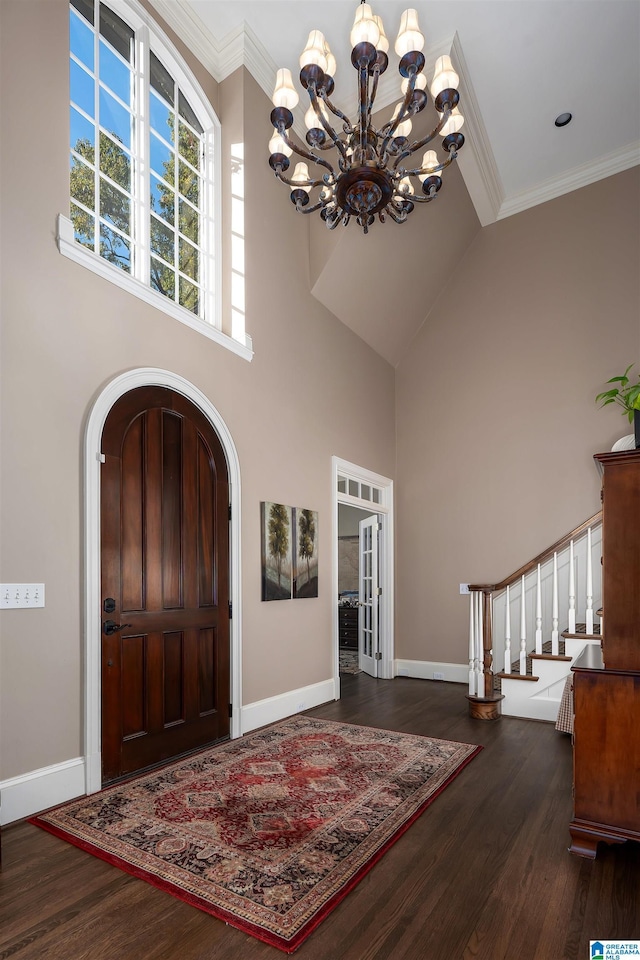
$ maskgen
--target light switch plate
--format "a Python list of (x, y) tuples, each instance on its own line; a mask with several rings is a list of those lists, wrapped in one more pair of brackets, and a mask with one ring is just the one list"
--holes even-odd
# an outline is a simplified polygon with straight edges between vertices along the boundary
[(32, 583), (28, 584), (8, 583), (4, 583), (0, 585), (0, 609), (35, 608), (45, 606), (45, 587), (44, 583)]

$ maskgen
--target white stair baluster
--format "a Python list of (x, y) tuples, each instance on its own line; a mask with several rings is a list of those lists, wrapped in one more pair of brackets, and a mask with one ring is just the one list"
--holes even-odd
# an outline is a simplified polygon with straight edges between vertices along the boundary
[(552, 650), (552, 655), (556, 656), (559, 655), (559, 640), (558, 625), (559, 621), (558, 598), (558, 576), (557, 553), (554, 553), (553, 570), (552, 603), (552, 632), (551, 636)]
[(526, 621), (525, 598), (525, 578), (523, 574), (521, 581), (521, 608), (520, 641), (520, 647), (519, 668), (520, 674), (524, 676), (526, 673)]
[(587, 574), (586, 597), (585, 631), (587, 635), (593, 635), (593, 629), (594, 625), (593, 618), (593, 582), (591, 532), (590, 526), (587, 531)]
[(473, 591), (470, 595), (469, 639), (469, 695), (474, 697), (476, 692), (475, 681), (475, 628), (474, 617), (475, 595)]
[(576, 629), (576, 599), (575, 576), (574, 545), (573, 539), (570, 544), (569, 579), (569, 598), (568, 621), (568, 633), (575, 633)]
[(485, 694), (484, 659), (483, 611), (482, 608), (482, 594), (477, 591), (476, 598), (476, 621), (477, 625), (476, 634), (476, 676), (477, 696), (483, 698)]
[(506, 587), (505, 624), (505, 639), (504, 662), (504, 673), (511, 674), (511, 629), (510, 606), (510, 595), (509, 586)]
[(536, 621), (535, 644), (535, 649), (537, 654), (542, 654), (542, 606), (541, 583), (541, 567), (538, 563), (537, 570), (536, 605)]

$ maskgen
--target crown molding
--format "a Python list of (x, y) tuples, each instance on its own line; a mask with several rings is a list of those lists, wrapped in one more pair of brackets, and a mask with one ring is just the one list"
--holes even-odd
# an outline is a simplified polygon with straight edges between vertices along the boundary
[(503, 219), (535, 206), (619, 173), (640, 163), (640, 141), (637, 141), (607, 156), (573, 169), (563, 176), (544, 181), (533, 188), (515, 195), (504, 200), (500, 207), (497, 219)]

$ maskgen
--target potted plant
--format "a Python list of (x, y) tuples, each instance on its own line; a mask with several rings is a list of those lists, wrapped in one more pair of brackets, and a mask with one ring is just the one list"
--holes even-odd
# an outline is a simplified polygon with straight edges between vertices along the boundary
[(616, 385), (598, 394), (595, 399), (602, 407), (613, 402), (622, 407), (623, 414), (627, 416), (630, 423), (634, 422), (635, 447), (640, 449), (640, 374), (635, 383), (629, 379), (629, 372), (634, 364), (630, 364), (623, 374), (610, 378), (607, 383)]

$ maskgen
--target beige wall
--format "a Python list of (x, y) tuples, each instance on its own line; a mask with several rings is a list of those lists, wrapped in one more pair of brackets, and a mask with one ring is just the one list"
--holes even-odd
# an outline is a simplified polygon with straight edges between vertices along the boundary
[(601, 411), (593, 401), (605, 381), (638, 359), (640, 304), (640, 222), (639, 171), (638, 167), (490, 226), (477, 235), (397, 369), (397, 657), (463, 663), (467, 659), (468, 600), (458, 594), (460, 582), (494, 582), (506, 576), (599, 509), (599, 479), (591, 455), (610, 448), (616, 438), (629, 432), (629, 424), (611, 406)]
[[(32, 611), (3, 611), (0, 615), (0, 780), (82, 754), (82, 436), (87, 415), (99, 390), (119, 372), (142, 365), (166, 368), (191, 381), (209, 397), (227, 423), (238, 450), (242, 478), (244, 702), (249, 704), (332, 676), (331, 533), (331, 455), (336, 455), (388, 476), (394, 476), (394, 373), (388, 365), (310, 296), (308, 274), (308, 225), (293, 209), (266, 163), (269, 103), (249, 75), (229, 77), (220, 93), (220, 111), (238, 108), (234, 85), (244, 83), (247, 215), (246, 219), (247, 325), (257, 354), (250, 364), (59, 255), (54, 243), (56, 214), (68, 211), (68, 150), (67, 7), (65, 0), (2, 3), (2, 439), (0, 579), (9, 582), (45, 582), (46, 608)], [(270, 603), (260, 602), (259, 503), (271, 499), (319, 511), (320, 594), (317, 600)]]

